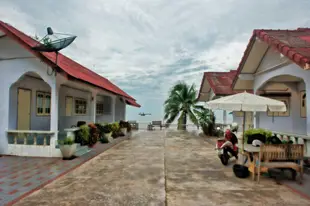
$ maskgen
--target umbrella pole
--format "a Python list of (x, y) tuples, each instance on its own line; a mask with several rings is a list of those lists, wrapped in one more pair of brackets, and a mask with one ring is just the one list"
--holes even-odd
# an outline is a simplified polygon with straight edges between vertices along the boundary
[(242, 154), (244, 151), (244, 139), (245, 127), (246, 117), (246, 113), (247, 112), (243, 111), (243, 125), (242, 140)]

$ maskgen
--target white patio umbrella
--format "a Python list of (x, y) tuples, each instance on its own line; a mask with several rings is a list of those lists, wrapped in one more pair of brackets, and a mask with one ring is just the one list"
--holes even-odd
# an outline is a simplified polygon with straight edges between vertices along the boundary
[[(274, 112), (286, 112), (286, 106), (284, 102), (264, 97), (245, 92), (236, 94), (224, 97), (214, 100), (207, 102), (205, 106), (210, 109), (214, 109), (234, 111), (243, 111), (243, 143), (244, 141), (245, 119), (246, 117), (245, 112), (265, 112), (269, 111)], [(242, 151), (244, 147), (244, 142), (242, 145)]]

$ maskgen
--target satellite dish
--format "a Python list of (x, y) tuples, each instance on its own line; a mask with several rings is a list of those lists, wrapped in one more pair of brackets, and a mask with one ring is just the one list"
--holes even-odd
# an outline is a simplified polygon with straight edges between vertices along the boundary
[(32, 47), (32, 50), (42, 52), (57, 52), (65, 48), (71, 44), (75, 39), (77, 36), (66, 34), (58, 33), (54, 33), (51, 27), (48, 27), (47, 30), (47, 35), (42, 38), (38, 43), (36, 46)]
[[(38, 40), (38, 44), (33, 47), (32, 46), (32, 50), (40, 52), (55, 52), (56, 54), (56, 58), (55, 63), (57, 66), (58, 60), (58, 52), (63, 49), (70, 45), (75, 39), (78, 36), (73, 35), (58, 33), (54, 33), (54, 32), (51, 27), (48, 27), (47, 30), (47, 35), (45, 35), (39, 42)], [(48, 75), (53, 75), (52, 74), (54, 73), (56, 75), (55, 69), (53, 67), (52, 69), (52, 73), (50, 74), (47, 71)]]

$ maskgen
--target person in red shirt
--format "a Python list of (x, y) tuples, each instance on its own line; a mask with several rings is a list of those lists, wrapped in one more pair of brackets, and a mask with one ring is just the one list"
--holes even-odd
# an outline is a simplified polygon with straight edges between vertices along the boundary
[(233, 147), (233, 148), (228, 147), (227, 150), (229, 152), (238, 159), (238, 148), (237, 146), (238, 140), (235, 134), (233, 133), (228, 129), (225, 132), (225, 141), (230, 141), (232, 143)]

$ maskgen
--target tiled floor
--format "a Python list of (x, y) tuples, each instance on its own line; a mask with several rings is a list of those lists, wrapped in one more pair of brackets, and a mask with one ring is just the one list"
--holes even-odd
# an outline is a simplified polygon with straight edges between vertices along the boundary
[(126, 138), (117, 138), (113, 143), (107, 144), (102, 144), (98, 143), (91, 151), (84, 155), (75, 159), (71, 160), (63, 160), (60, 158), (46, 158), (28, 157), (24, 157), (6, 156), (0, 157), (0, 205), (4, 205), (13, 202), (18, 199), (22, 196), (34, 190), (43, 186), (57, 177), (65, 173), (103, 152), (109, 148), (120, 142)]

